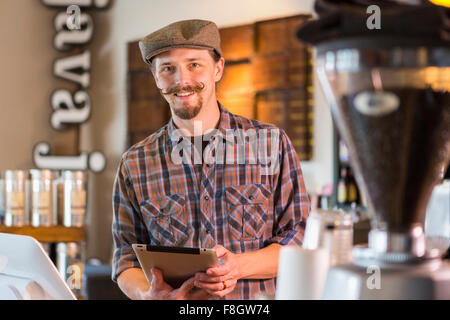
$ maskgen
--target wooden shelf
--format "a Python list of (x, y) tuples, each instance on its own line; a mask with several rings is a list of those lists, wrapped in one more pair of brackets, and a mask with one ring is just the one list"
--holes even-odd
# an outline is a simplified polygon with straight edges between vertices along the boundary
[(85, 227), (66, 227), (62, 226), (44, 227), (33, 227), (29, 226), (21, 227), (12, 227), (0, 226), (0, 233), (5, 233), (25, 235), (30, 236), (41, 242), (80, 242), (85, 241), (86, 235), (85, 233), (86, 231)]

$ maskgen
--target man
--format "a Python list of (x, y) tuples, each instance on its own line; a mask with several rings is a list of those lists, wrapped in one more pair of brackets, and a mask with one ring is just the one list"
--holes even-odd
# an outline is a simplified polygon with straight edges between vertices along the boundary
[[(219, 31), (214, 23), (201, 20), (187, 20), (171, 24), (145, 37), (139, 44), (144, 61), (149, 64), (157, 86), (170, 106), (172, 117), (168, 124), (131, 148), (122, 156), (115, 182), (113, 205), (114, 209), (113, 236), (115, 245), (113, 278), (125, 294), (132, 299), (207, 299), (212, 298), (251, 299), (260, 294), (274, 293), (279, 251), (282, 245), (302, 243), (305, 224), (309, 211), (309, 201), (296, 154), (286, 134), (274, 126), (231, 114), (217, 101), (215, 84), (221, 79), (224, 68), (224, 59), (221, 53)], [(179, 288), (173, 288), (165, 282), (161, 270), (153, 269), (150, 283), (148, 283), (132, 249), (132, 243), (173, 246), (214, 248), (222, 264), (196, 274)]]

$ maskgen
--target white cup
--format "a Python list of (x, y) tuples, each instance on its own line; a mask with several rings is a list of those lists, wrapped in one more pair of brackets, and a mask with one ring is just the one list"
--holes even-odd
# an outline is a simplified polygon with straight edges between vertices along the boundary
[(276, 292), (276, 300), (317, 300), (321, 299), (329, 265), (329, 255), (328, 250), (321, 248), (312, 250), (303, 248), (299, 246), (285, 246), (280, 249), (278, 272)]

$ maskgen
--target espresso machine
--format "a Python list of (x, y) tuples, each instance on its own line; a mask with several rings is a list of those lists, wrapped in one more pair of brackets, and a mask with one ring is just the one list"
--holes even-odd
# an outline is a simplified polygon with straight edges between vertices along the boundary
[[(357, 182), (366, 199), (367, 209), (372, 218), (367, 246), (353, 246), (351, 263), (330, 267), (323, 292), (323, 299), (450, 299), (450, 261), (444, 258), (445, 252), (427, 245), (424, 229), (426, 208), (434, 187), (439, 178), (441, 167), (450, 162), (450, 8), (427, 1), (416, 1), (317, 0), (314, 7), (319, 17), (300, 27), (296, 36), (302, 41), (315, 46), (317, 53), (317, 75), (331, 109), (333, 120), (348, 149)], [(368, 20), (376, 18), (367, 12), (377, 13), (377, 8), (381, 24), (375, 28)]]

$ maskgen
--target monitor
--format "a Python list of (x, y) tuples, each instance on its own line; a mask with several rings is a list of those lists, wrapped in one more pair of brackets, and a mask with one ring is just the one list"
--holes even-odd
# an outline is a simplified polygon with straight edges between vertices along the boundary
[(76, 299), (74, 295), (59, 273), (57, 269), (38, 241), (29, 236), (0, 233), (0, 300), (8, 299), (13, 300), (31, 299), (42, 300), (52, 299), (59, 300), (72, 300)]

